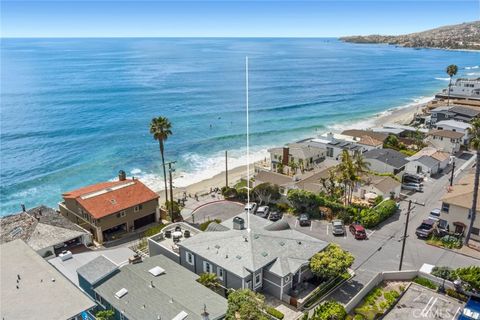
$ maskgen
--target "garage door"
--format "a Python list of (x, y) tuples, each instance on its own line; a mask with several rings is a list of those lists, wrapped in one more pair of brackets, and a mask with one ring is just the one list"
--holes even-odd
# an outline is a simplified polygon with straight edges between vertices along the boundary
[(149, 224), (155, 222), (155, 213), (153, 213), (151, 214), (138, 219), (134, 220), (134, 228), (137, 229), (144, 226)]

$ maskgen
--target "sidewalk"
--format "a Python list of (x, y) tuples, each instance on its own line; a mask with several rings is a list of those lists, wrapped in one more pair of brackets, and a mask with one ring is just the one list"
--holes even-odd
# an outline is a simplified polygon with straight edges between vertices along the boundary
[(184, 220), (185, 220), (189, 219), (192, 215), (193, 212), (201, 207), (211, 203), (224, 200), (224, 197), (219, 193), (213, 193), (207, 195), (199, 196), (197, 201), (194, 197), (190, 198), (187, 197), (187, 201), (185, 203), (185, 207), (181, 210), (181, 214)]

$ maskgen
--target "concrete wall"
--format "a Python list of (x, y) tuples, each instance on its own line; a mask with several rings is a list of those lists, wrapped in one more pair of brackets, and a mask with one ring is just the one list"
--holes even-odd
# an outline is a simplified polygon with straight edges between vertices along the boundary
[(180, 256), (174, 252), (168, 249), (151, 239), (148, 239), (149, 256), (163, 255), (176, 262), (180, 264)]
[(278, 276), (272, 273), (267, 270), (263, 270), (263, 291), (268, 293), (278, 298), (280, 298), (281, 294), (281, 287), (282, 279)]
[(419, 162), (414, 160), (406, 164), (405, 168), (405, 172), (414, 174), (418, 174), (417, 171), (417, 167), (421, 167), (422, 172), (421, 170), (420, 174), (423, 174), (427, 176), (436, 174), (438, 171), (440, 166), (440, 162), (435, 166), (433, 168), (429, 168), (427, 167), (423, 164)]
[(382, 173), (390, 173), (394, 174), (394, 172), (395, 168), (389, 165), (375, 159), (367, 158), (366, 161), (370, 163), (370, 170), (375, 172)]
[(461, 139), (452, 139), (443, 137), (431, 136), (427, 136), (426, 141), (426, 142), (431, 144), (434, 147), (439, 150), (444, 151), (450, 153), (455, 153), (459, 151), (460, 147), (461, 143), (462, 145)]

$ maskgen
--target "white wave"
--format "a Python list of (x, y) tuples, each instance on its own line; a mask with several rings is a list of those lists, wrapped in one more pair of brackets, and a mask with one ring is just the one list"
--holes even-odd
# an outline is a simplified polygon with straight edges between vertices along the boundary
[(466, 73), (467, 76), (479, 76), (480, 74), (480, 72), (469, 72), (471, 73)]
[(129, 172), (133, 175), (137, 175), (142, 173), (142, 170), (138, 168), (135, 168), (133, 169)]
[(434, 79), (444, 81), (448, 81), (451, 79), (448, 77), (437, 77)]
[(480, 66), (476, 65), (477, 66), (470, 66), (472, 67), (468, 66), (470, 67), (465, 67), (466, 70), (477, 69), (479, 69), (480, 67)]

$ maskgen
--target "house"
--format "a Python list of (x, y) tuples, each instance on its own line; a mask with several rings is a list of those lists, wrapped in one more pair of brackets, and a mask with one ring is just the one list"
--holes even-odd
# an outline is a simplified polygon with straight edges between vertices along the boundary
[(464, 135), (463, 133), (449, 130), (441, 130), (433, 129), (435, 130), (430, 130), (425, 140), (427, 144), (439, 150), (453, 154), (459, 151), (461, 146)]
[(405, 172), (408, 173), (420, 175), (431, 176), (437, 174), (440, 170), (440, 162), (432, 157), (427, 155), (422, 155), (424, 156), (414, 158), (410, 160), (407, 164), (405, 168)]
[(443, 89), (443, 91), (435, 96), (438, 98), (447, 98), (447, 97), (459, 99), (480, 100), (480, 78), (457, 78), (454, 83), (450, 85), (450, 92), (449, 88)]
[[(473, 197), (474, 173), (467, 175), (452, 187), (450, 191), (445, 194), (442, 199), (441, 218), (448, 221), (449, 225), (454, 227), (453, 232), (460, 234), (465, 234), (470, 226), (471, 212)], [(471, 233), (471, 240), (480, 241), (480, 201), (477, 202), (476, 217)]]
[(342, 135), (348, 136), (354, 138), (358, 143), (360, 145), (366, 150), (377, 149), (382, 148), (384, 142), (388, 135), (389, 134), (381, 132), (377, 132), (370, 130), (366, 130), (350, 129), (342, 132)]
[(159, 196), (140, 181), (136, 179), (126, 179), (123, 170), (119, 175), (119, 180), (99, 183), (62, 194), (63, 202), (59, 203), (59, 209), (62, 215), (77, 224), (90, 231), (93, 235), (95, 240), (100, 243), (114, 239), (124, 234), (158, 221), (160, 217), (158, 205), (158, 200)]
[[(216, 274), (224, 287), (235, 289), (247, 288), (257, 291), (265, 292), (279, 299), (290, 302), (290, 296), (295, 289), (299, 288), (303, 281), (312, 277), (312, 273), (309, 268), (309, 261), (313, 255), (326, 248), (327, 243), (292, 229), (286, 221), (282, 220), (274, 222), (252, 215), (242, 213), (220, 224), (211, 222), (205, 232), (200, 232), (177, 243), (178, 248), (177, 259), (182, 266), (197, 274), (201, 274), (207, 272)], [(166, 238), (161, 234), (148, 238), (150, 253), (156, 254), (161, 250), (169, 247), (161, 243)]]
[(449, 106), (441, 106), (430, 110), (431, 117), (430, 115), (430, 123), (432, 126), (436, 124), (438, 122), (450, 119), (452, 119), (456, 113), (450, 112), (451, 107)]
[(395, 150), (389, 149), (375, 149), (368, 151), (363, 154), (366, 161), (370, 163), (370, 170), (375, 172), (382, 173), (391, 173), (395, 175), (404, 170), (405, 166), (408, 162), (405, 155)]
[(331, 159), (340, 160), (344, 149), (346, 150), (352, 155), (357, 152), (363, 153), (365, 150), (374, 149), (373, 147), (368, 147), (359, 145), (355, 138), (346, 135), (336, 134), (329, 132), (317, 138), (310, 140), (311, 144), (319, 147), (326, 150), (326, 158)]
[(373, 195), (380, 196), (385, 199), (390, 197), (397, 198), (400, 196), (401, 188), (401, 183), (395, 179), (391, 177), (387, 176), (380, 176), (372, 174), (367, 174), (362, 178), (363, 182), (362, 183), (358, 183), (354, 189), (353, 195), (358, 198), (362, 199), (366, 199), (368, 195)]
[(0, 277), (1, 283), (0, 293), (1, 299), (0, 318), (6, 320), (13, 319), (18, 320), (45, 319), (71, 320), (94, 319), (91, 312), (96, 306), (93, 300), (65, 278), (20, 238), (0, 245), (1, 269)]
[(315, 193), (319, 193), (324, 190), (323, 184), (322, 183), (322, 179), (328, 179), (330, 175), (329, 171), (333, 169), (333, 168), (329, 167), (331, 168), (324, 168), (321, 170), (310, 175), (309, 176), (302, 179), (295, 183), (295, 188)]
[(266, 183), (274, 184), (279, 186), (280, 193), (286, 195), (288, 190), (292, 189), (295, 182), (293, 178), (289, 176), (282, 174), (274, 172), (264, 170), (260, 170), (255, 176), (254, 186), (258, 186), (259, 184)]
[(137, 319), (164, 319), (181, 320), (185, 319), (200, 320), (210, 319), (208, 320), (224, 319), (227, 309), (227, 303), (226, 299), (198, 282), (198, 275), (190, 271), (164, 256), (159, 255), (152, 257), (148, 257), (134, 264), (128, 264), (120, 268), (109, 260), (101, 256), (78, 269), (79, 282), (84, 291), (91, 295), (104, 309), (114, 309), (116, 320)]
[(53, 209), (42, 205), (23, 212), (7, 216), (0, 218), (0, 243), (4, 243), (19, 239), (23, 240), (34, 250), (41, 256), (45, 258), (50, 258), (61, 251), (73, 246), (80, 245), (89, 246), (92, 241), (92, 236), (88, 231), (68, 220)]
[(458, 132), (463, 133), (464, 135), (462, 139), (462, 143), (464, 146), (468, 146), (470, 140), (470, 136), (467, 129), (472, 128), (470, 124), (465, 122), (454, 120), (445, 120), (436, 123), (435, 128), (438, 130), (446, 130)]
[(272, 148), (267, 151), (270, 153), (271, 169), (273, 171), (277, 171), (277, 166), (280, 164), (287, 167), (292, 161), (297, 165), (299, 169), (309, 170), (314, 168), (316, 164), (322, 162), (325, 158), (325, 149), (312, 144), (308, 141), (301, 142), (288, 144), (282, 148)]
[(448, 120), (454, 120), (467, 123), (470, 123), (472, 120), (480, 115), (480, 108), (476, 107), (460, 105), (453, 105), (449, 106), (443, 106), (430, 110), (431, 116), (431, 125), (434, 126), (438, 122)]

